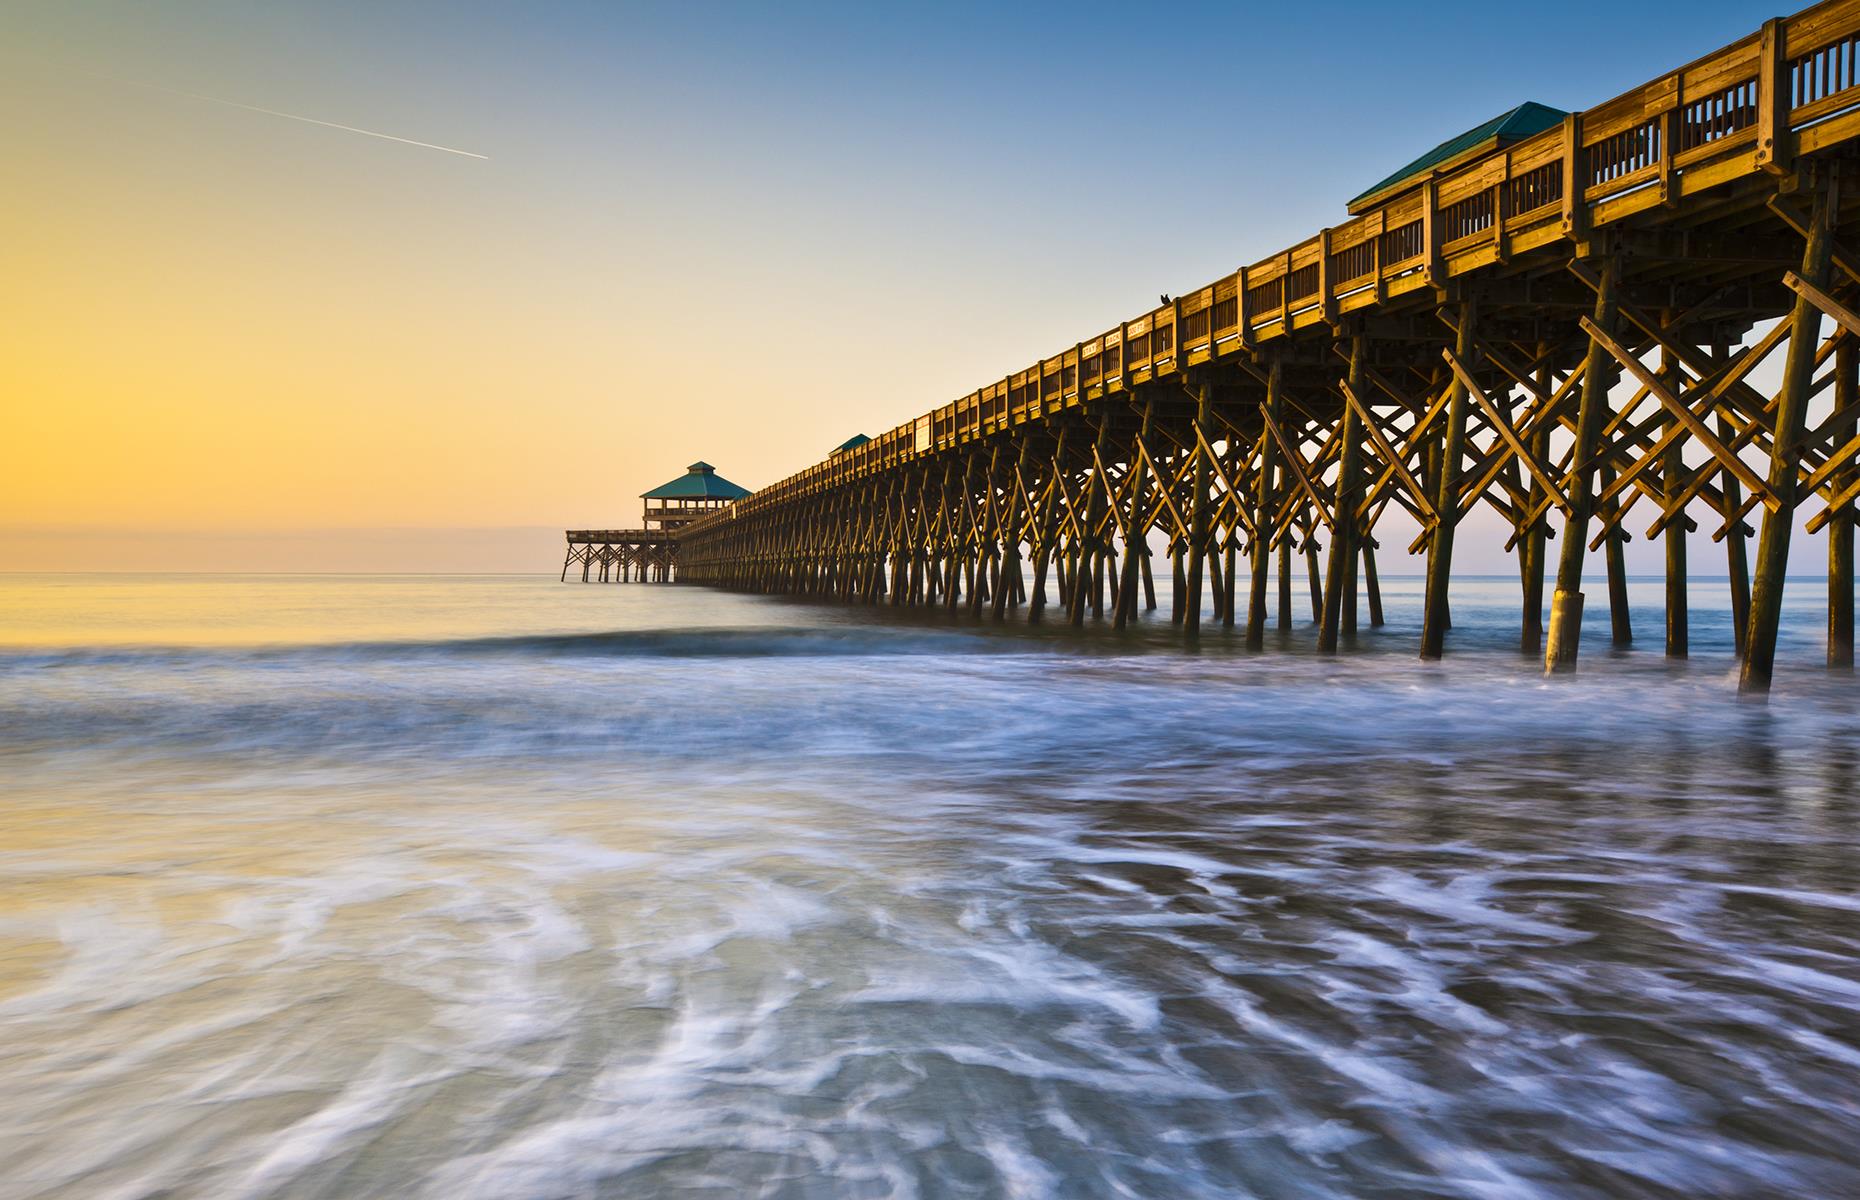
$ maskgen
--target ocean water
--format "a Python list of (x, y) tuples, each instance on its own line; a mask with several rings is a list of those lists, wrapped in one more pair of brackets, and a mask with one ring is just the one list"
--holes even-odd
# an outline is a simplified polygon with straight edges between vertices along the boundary
[(1594, 603), (1579, 675), (1549, 680), (1516, 652), (1516, 581), (1456, 584), (1448, 659), (1418, 663), (1416, 583), (1388, 581), (1389, 624), (1324, 660), (1306, 618), (1258, 655), (1213, 629), (1192, 654), (1156, 621), (1128, 636), (990, 626), (667, 587), (565, 585), (537, 578), (0, 576), (0, 1198), (236, 1198), (955, 1197), (1846, 1197), (1860, 1190), (1860, 688), (1821, 669), (1820, 587), (1793, 584), (1776, 693), (1768, 705), (1738, 702), (1722, 584), (1696, 584), (1692, 660), (1661, 656), (1657, 583), (1635, 584), (1637, 647), (1612, 651)]

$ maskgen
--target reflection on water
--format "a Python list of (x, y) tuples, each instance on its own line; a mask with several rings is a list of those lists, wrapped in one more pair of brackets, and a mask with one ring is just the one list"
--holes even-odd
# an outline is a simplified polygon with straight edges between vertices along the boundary
[[(137, 604), (96, 618), (104, 585), (21, 580), (0, 591), (20, 632), (0, 672), (0, 1197), (1547, 1197), (1860, 1195), (1859, 691), (1813, 667), (1818, 615), (1808, 603), (1790, 616), (1790, 666), (1768, 707), (1737, 703), (1722, 622), (1702, 607), (1690, 665), (1594, 647), (1578, 678), (1547, 682), (1513, 652), (1515, 583), (1457, 591), (1452, 657), (1419, 665), (1411, 624), (1374, 632), (1334, 663), (1292, 646), (1250, 657), (1217, 632), (1192, 656), (1158, 633), (1118, 642), (915, 624), (682, 589), (564, 587), (515, 581), (265, 581), (288, 614), (197, 637), (231, 581), (143, 581)], [(1419, 607), (1391, 581), (1393, 619)]]

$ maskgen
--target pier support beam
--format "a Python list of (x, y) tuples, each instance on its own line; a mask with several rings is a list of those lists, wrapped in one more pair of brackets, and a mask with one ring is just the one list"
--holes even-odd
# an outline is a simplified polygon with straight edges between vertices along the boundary
[[(1855, 514), (1853, 501), (1848, 501), (1836, 507), (1828, 525), (1829, 548), (1828, 571), (1828, 636), (1827, 661), (1830, 668), (1851, 670), (1855, 664), (1855, 593), (1854, 570)], [(1860, 404), (1860, 350), (1850, 336), (1842, 341), (1835, 351), (1835, 410), (1837, 414), (1850, 413)], [(1834, 475), (1833, 485), (1837, 495), (1844, 493), (1854, 480), (1856, 471), (1851, 467)]]
[[(1349, 578), (1357, 551), (1355, 509), (1360, 500), (1360, 444), (1362, 437), (1359, 420), (1352, 405), (1344, 404), (1341, 419), (1341, 448), (1335, 494), (1334, 519), (1329, 565), (1324, 590), (1319, 646), (1321, 652), (1332, 653), (1337, 650), (1343, 621), (1343, 608), (1347, 596), (1354, 608), (1354, 597)], [(1354, 395), (1363, 396), (1367, 362), (1367, 338), (1359, 332), (1351, 337), (1350, 363), (1347, 383)], [(1354, 611), (1349, 624), (1354, 627)]]
[(1047, 475), (1041, 507), (1033, 532), (1037, 540), (1034, 546), (1034, 563), (1031, 593), (1028, 600), (1027, 620), (1030, 625), (1040, 623), (1043, 610), (1047, 602), (1047, 580), (1057, 543), (1057, 510), (1066, 448), (1067, 426), (1061, 423), (1056, 433), (1054, 449)]
[[(1145, 527), (1147, 523), (1147, 462), (1134, 448), (1129, 455), (1131, 477), (1129, 483), (1123, 530), (1124, 552), (1120, 582), (1113, 620), (1114, 629), (1123, 630), (1135, 616), (1140, 580), (1147, 566)], [(1151, 434), (1154, 409), (1153, 397), (1145, 397), (1142, 407), (1142, 417), (1138, 435), (1139, 442), (1146, 442)]]
[(1290, 630), (1293, 620), (1292, 538), (1288, 532), (1281, 540), (1278, 548), (1277, 581), (1278, 600), (1277, 627), (1281, 632)]
[(1184, 633), (1191, 638), (1198, 636), (1200, 629), (1204, 564), (1215, 552), (1209, 541), (1209, 469), (1207, 443), (1210, 436), (1212, 385), (1205, 378), (1196, 382), (1193, 390), (1196, 400), (1195, 432), (1196, 442), (1193, 452), (1192, 481), (1186, 598), (1183, 610)]
[(1017, 600), (1020, 581), (1021, 508), (1022, 482), (1029, 463), (1029, 442), (1023, 439), (1019, 448), (1017, 461), (1005, 488), (1006, 521), (1001, 543), (1002, 563), (998, 573), (998, 581), (993, 601), (993, 617), (997, 622), (1005, 619), (1008, 607)]
[(1306, 562), (1312, 610), (1312, 622), (1321, 624), (1324, 613), (1324, 594), (1318, 557), (1320, 550), (1313, 534), (1308, 534), (1304, 539), (1303, 545)]
[[(1591, 337), (1587, 350), (1574, 440), (1568, 514), (1565, 521), (1545, 652), (1546, 671), (1573, 671), (1579, 650), (1583, 604), (1581, 585), (1589, 523), (1594, 511), (1596, 463), (1600, 447), (1600, 436), (1609, 411), (1608, 393), (1615, 374), (1609, 354), (1601, 342)], [(1615, 323), (1615, 295), (1618, 267), (1611, 255), (1601, 262), (1593, 322), (1601, 331), (1612, 334)]]
[[(1627, 536), (1616, 519), (1609, 524), (1604, 545), (1606, 578), (1610, 604), (1611, 634), (1613, 646), (1620, 647), (1631, 645), (1633, 639), (1625, 568), (1624, 549)], [(1607, 492), (1615, 477), (1613, 467), (1601, 466), (1598, 472), (1598, 481), (1603, 492)], [(1607, 518), (1615, 518), (1618, 501), (1610, 501), (1604, 506)]]
[(1185, 544), (1179, 536), (1171, 540), (1169, 551), (1172, 565), (1172, 594), (1171, 623), (1180, 626), (1185, 618), (1186, 583), (1184, 561)]
[[(1735, 521), (1725, 537), (1730, 598), (1736, 655), (1741, 661), (1746, 651), (1749, 618), (1750, 582), (1747, 544), (1750, 531), (1740, 517)], [(1721, 472), (1721, 488), (1724, 498), (1724, 510), (1727, 515), (1739, 512), (1742, 505), (1741, 486), (1728, 469)], [(1718, 421), (1719, 435), (1728, 445), (1734, 436), (1734, 431), (1728, 419), (1720, 417)]]
[[(1455, 533), (1460, 516), (1459, 475), (1462, 465), (1470, 399), (1468, 383), (1455, 371), (1451, 381), (1442, 454), (1433, 483), (1436, 491), (1433, 502), (1437, 518), (1429, 547), (1426, 582), (1426, 601), (1420, 658), (1435, 661), (1442, 656), (1448, 620), (1448, 601)], [(1472, 370), (1477, 352), (1475, 303), (1468, 299), (1459, 306), (1455, 358), (1464, 369)]]
[(1362, 555), (1362, 565), (1367, 594), (1371, 628), (1378, 628), (1384, 625), (1384, 614), (1375, 558), (1376, 542), (1373, 537), (1366, 537), (1363, 542)]
[(1225, 564), (1221, 593), (1221, 623), (1224, 629), (1232, 629), (1236, 623), (1237, 569), (1238, 563), (1239, 535), (1237, 530), (1229, 529), (1224, 536), (1225, 554)]
[[(1534, 657), (1542, 652), (1544, 591), (1548, 522), (1546, 517), (1537, 516), (1525, 531), (1520, 546), (1523, 597), (1520, 648), (1522, 653)], [(1529, 450), (1536, 462), (1543, 463), (1549, 458), (1551, 420), (1538, 420), (1531, 434)], [(1549, 344), (1539, 344), (1538, 357), (1545, 362), (1536, 372), (1537, 394), (1548, 397), (1552, 391), (1551, 373), (1547, 361), (1550, 351)], [(1548, 500), (1547, 490), (1532, 472), (1529, 495), (1532, 513), (1540, 510)]]
[[(1688, 521), (1684, 511), (1671, 515), (1664, 534), (1665, 562), (1666, 655), (1673, 658), (1689, 657), (1689, 623), (1687, 541)], [(1669, 509), (1679, 501), (1686, 472), (1682, 441), (1676, 438), (1666, 452), (1662, 465), (1663, 495)], [(1680, 380), (1678, 366), (1670, 351), (1662, 351), (1662, 373), (1669, 386), (1677, 392)], [(1678, 425), (1677, 417), (1668, 416), (1669, 430)]]
[(1102, 476), (1104, 462), (1112, 458), (1110, 419), (1106, 416), (1099, 419), (1093, 458), (1093, 478), (1084, 488), (1082, 512), (1076, 514), (1082, 521), (1082, 533), (1077, 542), (1070, 573), (1071, 586), (1069, 618), (1072, 627), (1083, 627), (1088, 605), (1096, 615), (1102, 615), (1102, 600), (1104, 567), (1099, 528), (1104, 516), (1104, 491), (1108, 481)]
[[(1798, 460), (1804, 433), (1822, 314), (1806, 296), (1799, 296), (1789, 319), (1791, 324), (1781, 389), (1777, 398), (1771, 462), (1767, 483), (1778, 504), (1763, 515), (1751, 600), (1749, 629), (1739, 691), (1746, 696), (1766, 696), (1771, 686), (1785, 575), (1798, 498)], [(1817, 288), (1824, 286), (1832, 251), (1833, 185), (1830, 181), (1815, 190), (1800, 277)]]
[[(1267, 609), (1268, 568), (1272, 551), (1271, 541), (1276, 531), (1272, 519), (1277, 501), (1273, 480), (1278, 450), (1270, 430), (1262, 427), (1260, 464), (1255, 479), (1255, 526), (1251, 549), (1251, 574), (1246, 642), (1248, 649), (1263, 649)], [(1265, 400), (1262, 409), (1262, 421), (1276, 427), (1282, 412), (1282, 366), (1276, 358), (1268, 368)], [(1288, 574), (1290, 542), (1288, 537), (1280, 543), (1281, 625), (1288, 625), (1290, 603)]]

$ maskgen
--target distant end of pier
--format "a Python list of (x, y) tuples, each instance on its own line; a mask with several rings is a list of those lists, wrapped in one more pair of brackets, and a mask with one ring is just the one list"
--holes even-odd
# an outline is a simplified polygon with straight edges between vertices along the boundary
[(677, 577), (678, 533), (684, 526), (708, 516), (750, 494), (749, 490), (720, 477), (709, 463), (701, 461), (689, 465), (685, 474), (641, 495), (644, 505), (640, 528), (566, 530), (567, 550), (560, 578), (565, 582), (572, 567), (580, 565), (582, 582), (674, 582)]

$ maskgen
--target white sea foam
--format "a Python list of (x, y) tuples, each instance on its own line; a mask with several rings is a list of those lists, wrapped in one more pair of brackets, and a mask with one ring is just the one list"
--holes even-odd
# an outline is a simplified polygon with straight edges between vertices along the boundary
[[(1694, 665), (1598, 656), (1571, 685), (1513, 657), (1512, 605), (1455, 594), (1454, 662), (1415, 665), (1407, 628), (1371, 632), (1335, 663), (1291, 651), (1252, 657), (1212, 636), (1189, 658), (1161, 635), (1115, 644), (904, 628), (852, 614), (698, 594), (717, 627), (532, 630), (520, 639), (378, 631), (344, 646), (68, 648), (0, 658), (0, 1126), (0, 1200), (395, 1197), (438, 1200), (652, 1197), (1349, 1197), (1382, 1194), (1549, 1198), (1860, 1194), (1860, 1054), (1847, 1030), (1860, 995), (1860, 788), (1853, 688), (1790, 665), (1767, 713), (1739, 704), (1713, 664), (1712, 614), (1697, 613)], [(537, 589), (524, 603), (592, 603), (611, 592)]]

